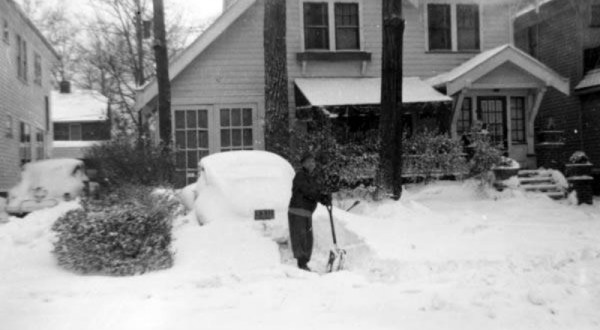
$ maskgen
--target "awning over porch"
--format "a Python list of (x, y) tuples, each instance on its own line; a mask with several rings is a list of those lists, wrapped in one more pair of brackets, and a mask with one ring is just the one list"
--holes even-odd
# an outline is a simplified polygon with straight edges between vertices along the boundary
[(465, 89), (477, 88), (492, 89), (523, 89), (553, 87), (567, 96), (570, 91), (569, 80), (561, 76), (539, 61), (510, 44), (506, 44), (483, 52), (451, 70), (426, 80), (433, 87), (446, 88), (447, 95), (453, 95)]
[[(295, 84), (307, 101), (309, 106), (324, 106), (365, 105), (376, 105), (380, 104), (381, 89), (381, 78), (296, 78)], [(413, 103), (452, 102), (451, 98), (437, 91), (417, 77), (405, 77), (403, 80), (403, 90), (402, 95), (404, 104)]]
[(583, 94), (599, 90), (600, 88), (600, 68), (591, 70), (587, 73), (579, 84), (574, 88), (577, 93)]

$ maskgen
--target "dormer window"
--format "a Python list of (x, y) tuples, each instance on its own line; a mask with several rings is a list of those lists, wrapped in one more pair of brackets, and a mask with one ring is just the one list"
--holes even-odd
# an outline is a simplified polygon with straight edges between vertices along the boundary
[(449, 51), (453, 52), (460, 51), (480, 51), (480, 25), (479, 8), (477, 4), (460, 4), (438, 3), (431, 3), (427, 5), (427, 19), (428, 45), (429, 51)]
[(304, 44), (305, 50), (341, 51), (348, 50), (355, 51), (360, 49), (359, 3), (355, 2), (336, 2), (330, 1), (318, 2), (304, 1), (303, 6)]

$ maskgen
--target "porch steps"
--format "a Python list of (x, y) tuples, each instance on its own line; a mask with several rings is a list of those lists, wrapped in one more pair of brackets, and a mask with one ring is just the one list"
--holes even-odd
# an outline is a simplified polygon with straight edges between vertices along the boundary
[(542, 193), (555, 200), (566, 198), (566, 191), (555, 181), (550, 173), (546, 171), (542, 172), (538, 170), (520, 170), (517, 177), (520, 183), (520, 188), (528, 192), (535, 192)]

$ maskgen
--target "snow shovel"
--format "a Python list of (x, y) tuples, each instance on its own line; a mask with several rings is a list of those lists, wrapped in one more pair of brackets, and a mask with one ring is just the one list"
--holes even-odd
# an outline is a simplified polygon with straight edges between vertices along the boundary
[(343, 269), (346, 254), (345, 250), (338, 247), (336, 238), (335, 229), (332, 212), (332, 206), (328, 204), (327, 209), (329, 214), (332, 232), (334, 247), (330, 252), (328, 261), (327, 266), (327, 272), (339, 271)]

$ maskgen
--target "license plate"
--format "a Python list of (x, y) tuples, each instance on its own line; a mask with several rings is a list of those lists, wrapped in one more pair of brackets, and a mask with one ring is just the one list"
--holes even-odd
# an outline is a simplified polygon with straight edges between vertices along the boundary
[(254, 219), (257, 220), (271, 220), (275, 218), (275, 214), (274, 210), (255, 210), (254, 215)]

